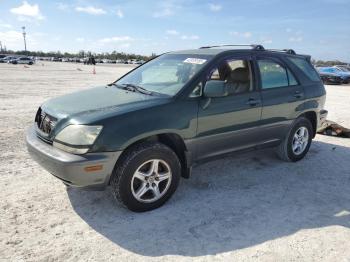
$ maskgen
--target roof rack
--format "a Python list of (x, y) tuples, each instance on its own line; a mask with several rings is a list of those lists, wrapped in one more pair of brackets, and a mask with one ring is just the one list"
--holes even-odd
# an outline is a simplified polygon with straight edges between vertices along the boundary
[(225, 44), (227, 45), (222, 45), (206, 46), (200, 47), (200, 49), (206, 49), (220, 47), (229, 47), (231, 46), (236, 47), (234, 46), (238, 47), (242, 47), (246, 46), (250, 47), (254, 50), (265, 50), (265, 49), (262, 45), (252, 44)]
[(221, 47), (246, 47), (244, 46), (250, 47), (254, 50), (262, 51), (266, 50), (267, 51), (284, 52), (288, 54), (296, 55), (296, 52), (292, 49), (265, 49), (262, 45), (254, 44), (226, 44), (224, 45), (205, 46), (199, 48), (201, 49), (205, 49)]
[(292, 49), (268, 49), (268, 51), (283, 52), (287, 53), (288, 54), (296, 55), (296, 52)]

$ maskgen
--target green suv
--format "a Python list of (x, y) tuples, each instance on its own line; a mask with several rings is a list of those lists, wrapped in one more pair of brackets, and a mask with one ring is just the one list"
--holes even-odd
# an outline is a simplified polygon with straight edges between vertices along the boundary
[(49, 100), (39, 108), (35, 118), (35, 123), (27, 132), (26, 138), (28, 149), (33, 158), (49, 172), (69, 186), (93, 189), (102, 189), (110, 185), (115, 198), (132, 211), (147, 211), (158, 207), (165, 203), (176, 190), (180, 177), (189, 178), (193, 165), (220, 155), (241, 150), (276, 147), (279, 156), (284, 160), (294, 162), (302, 159), (308, 151), (312, 140), (328, 114), (324, 108), (326, 92), (318, 74), (310, 63), (310, 56), (296, 54), (293, 50), (267, 50), (261, 45), (233, 46), (211, 46), (163, 54), (136, 68), (111, 84), (67, 95)]

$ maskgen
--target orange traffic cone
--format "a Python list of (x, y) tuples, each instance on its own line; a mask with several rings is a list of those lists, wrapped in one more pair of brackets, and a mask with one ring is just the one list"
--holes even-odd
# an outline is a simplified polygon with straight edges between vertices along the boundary
[(96, 74), (95, 65), (93, 68), (93, 74)]

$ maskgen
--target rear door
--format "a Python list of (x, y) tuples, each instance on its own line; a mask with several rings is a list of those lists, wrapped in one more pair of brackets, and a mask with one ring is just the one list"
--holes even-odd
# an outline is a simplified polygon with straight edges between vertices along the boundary
[(225, 97), (213, 98), (209, 98), (201, 97), (198, 113), (198, 121), (197, 136), (195, 140), (196, 148), (196, 158), (201, 159), (228, 152), (253, 146), (259, 141), (259, 123), (261, 115), (261, 100), (260, 93), (257, 89), (252, 60), (251, 56), (236, 56), (223, 59), (214, 65), (207, 73), (206, 80), (220, 80), (225, 81), (229, 89), (229, 95)]
[(295, 76), (282, 60), (273, 57), (265, 56), (259, 56), (256, 60), (256, 65), (259, 76), (259, 84), (261, 92), (262, 102), (262, 115), (261, 119), (262, 123), (262, 139), (268, 142), (278, 141), (284, 138), (289, 127), (295, 116), (298, 111), (298, 107), (303, 103), (304, 95), (304, 90), (302, 86)]

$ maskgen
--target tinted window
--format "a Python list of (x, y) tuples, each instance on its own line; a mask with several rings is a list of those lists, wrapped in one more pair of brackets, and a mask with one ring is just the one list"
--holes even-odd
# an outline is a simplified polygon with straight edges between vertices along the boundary
[(248, 60), (239, 60), (236, 59), (232, 60), (226, 60), (220, 63), (217, 67), (213, 69), (209, 75), (208, 80), (216, 80), (225, 81), (228, 89), (229, 95), (244, 93), (252, 91), (253, 87), (251, 79), (252, 79), (252, 75), (250, 63)]
[(266, 89), (278, 87), (285, 87), (289, 86), (287, 72), (287, 70), (279, 64), (273, 61), (267, 60), (258, 60), (258, 65), (260, 72), (262, 85), (262, 89)]
[(320, 81), (319, 75), (309, 62), (305, 59), (304, 58), (292, 57), (288, 57), (289, 60), (293, 63), (307, 75), (310, 80), (315, 81)]
[(288, 69), (287, 68), (289, 83), (289, 85), (298, 85), (298, 83), (291, 71)]

